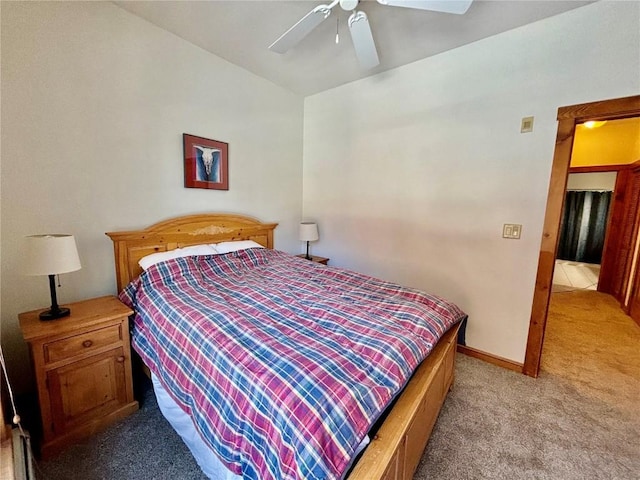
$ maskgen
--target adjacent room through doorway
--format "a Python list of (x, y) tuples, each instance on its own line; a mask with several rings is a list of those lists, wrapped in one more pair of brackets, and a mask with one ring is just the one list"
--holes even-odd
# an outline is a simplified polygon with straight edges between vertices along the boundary
[[(595, 290), (611, 293), (606, 285), (598, 286), (604, 254), (611, 264), (612, 246), (605, 252), (606, 241), (613, 239), (607, 235), (612, 216), (614, 197), (619, 189), (624, 194), (623, 177), (618, 174), (640, 159), (640, 117), (617, 120), (581, 123), (576, 126), (575, 135), (563, 206), (552, 286), (552, 293), (585, 290)], [(619, 252), (612, 252), (615, 257)]]
[(560, 236), (553, 279), (552, 292), (580, 290), (596, 290), (597, 288), (603, 251), (610, 211), (610, 207), (616, 183), (617, 171), (605, 172), (570, 173), (565, 194), (565, 202), (560, 230)]

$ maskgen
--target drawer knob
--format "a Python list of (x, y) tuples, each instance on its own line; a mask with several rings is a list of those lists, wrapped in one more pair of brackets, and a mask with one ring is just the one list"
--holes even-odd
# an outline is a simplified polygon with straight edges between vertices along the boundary
[(90, 340), (86, 340), (82, 343), (83, 347), (87, 348), (93, 345), (93, 342)]
[(125, 357), (124, 356), (121, 356), (117, 357), (116, 361), (120, 363), (123, 363), (125, 359)]

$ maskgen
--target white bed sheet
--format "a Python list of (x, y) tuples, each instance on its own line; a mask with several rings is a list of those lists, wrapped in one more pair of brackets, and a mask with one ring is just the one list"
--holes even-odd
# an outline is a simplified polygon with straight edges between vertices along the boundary
[[(197, 431), (190, 417), (183, 411), (166, 391), (155, 375), (152, 372), (151, 376), (154, 390), (159, 408), (163, 415), (183, 440), (188, 447), (196, 461), (206, 476), (212, 480), (242, 480), (242, 477), (235, 474), (226, 468), (220, 460), (206, 444)], [(369, 444), (370, 440), (367, 435), (360, 444), (357, 449), (354, 458)]]
[(196, 429), (189, 415), (184, 412), (167, 392), (157, 378), (152, 372), (152, 378), (153, 386), (159, 408), (163, 415), (168, 421), (183, 440), (188, 447), (196, 461), (207, 477), (213, 480), (242, 480), (241, 476), (236, 475), (228, 469), (205, 443)]

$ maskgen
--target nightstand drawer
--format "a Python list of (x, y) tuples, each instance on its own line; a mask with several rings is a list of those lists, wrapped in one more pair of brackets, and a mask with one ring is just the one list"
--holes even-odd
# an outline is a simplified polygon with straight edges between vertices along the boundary
[(104, 328), (95, 330), (49, 343), (44, 344), (44, 355), (45, 363), (51, 363), (68, 358), (103, 347), (120, 342), (122, 340), (121, 323)]

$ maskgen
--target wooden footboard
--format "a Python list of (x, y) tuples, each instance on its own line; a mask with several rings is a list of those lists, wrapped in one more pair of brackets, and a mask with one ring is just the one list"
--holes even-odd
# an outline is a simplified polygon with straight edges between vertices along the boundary
[(456, 345), (458, 326), (446, 333), (431, 353), (418, 369), (377, 433), (349, 476), (347, 480), (411, 480), (422, 456), (445, 398), (453, 382)]

